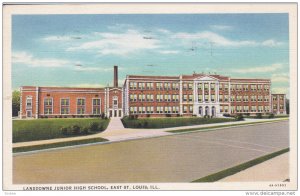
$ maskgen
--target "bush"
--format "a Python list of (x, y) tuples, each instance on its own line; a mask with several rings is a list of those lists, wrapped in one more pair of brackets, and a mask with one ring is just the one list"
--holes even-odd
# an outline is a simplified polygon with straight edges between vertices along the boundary
[(143, 125), (144, 128), (147, 128), (148, 126), (148, 122), (146, 120)]
[(82, 130), (83, 134), (88, 134), (90, 129), (89, 127), (84, 127)]
[(226, 113), (224, 113), (223, 116), (226, 117), (231, 117), (230, 114)]
[(77, 134), (76, 135), (80, 133), (81, 127), (77, 125), (73, 125), (71, 128), (73, 134)]
[(256, 113), (256, 117), (257, 119), (261, 119), (262, 118), (262, 114), (260, 113)]
[(237, 121), (241, 121), (245, 119), (244, 118), (242, 114), (237, 114), (235, 117), (235, 118)]
[(180, 114), (179, 113), (175, 116), (180, 117)]
[(142, 124), (140, 123), (138, 123), (137, 128), (142, 128)]
[(90, 124), (89, 128), (91, 132), (97, 132), (99, 129), (100, 124), (97, 122), (94, 122), (90, 123)]
[(61, 127), (61, 131), (63, 135), (68, 135), (68, 128), (66, 127)]
[(268, 118), (274, 118), (274, 114), (272, 113), (268, 115)]
[(147, 114), (146, 117), (148, 118), (152, 115), (149, 114)]
[(165, 114), (166, 117), (171, 117), (171, 114)]
[(105, 113), (103, 113), (100, 115), (101, 119), (104, 119), (105, 117)]

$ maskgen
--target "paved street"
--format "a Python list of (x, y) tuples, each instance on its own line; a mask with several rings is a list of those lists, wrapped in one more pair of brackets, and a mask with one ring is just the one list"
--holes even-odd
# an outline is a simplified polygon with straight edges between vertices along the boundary
[(239, 164), (263, 155), (289, 147), (289, 137), (288, 133), (289, 127), (288, 121), (241, 127), (229, 128), (214, 131), (183, 134), (136, 140), (106, 144), (56, 150), (31, 154), (14, 156), (13, 161), (13, 182), (18, 184), (25, 183), (93, 183), (128, 182), (188, 182), (219, 171)]

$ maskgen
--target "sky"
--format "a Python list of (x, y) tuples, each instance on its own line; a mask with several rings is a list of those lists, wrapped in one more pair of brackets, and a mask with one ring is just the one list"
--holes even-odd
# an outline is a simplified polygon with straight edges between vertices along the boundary
[(181, 74), (204, 73), (214, 73), (235, 78), (261, 78), (272, 79), (272, 93), (286, 93), (289, 97), (289, 33), (288, 14), (280, 14), (132, 14), (74, 15), (13, 15), (12, 20), (12, 88), (16, 89), (24, 85), (46, 86), (95, 87), (102, 87), (113, 84), (113, 65), (119, 65), (119, 84), (123, 84), (126, 75), (136, 74), (143, 75), (158, 75), (177, 76)]

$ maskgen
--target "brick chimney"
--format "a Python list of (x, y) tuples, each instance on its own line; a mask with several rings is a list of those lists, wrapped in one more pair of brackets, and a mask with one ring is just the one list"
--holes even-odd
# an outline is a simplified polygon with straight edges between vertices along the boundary
[(118, 66), (115, 65), (114, 68), (114, 85), (112, 86), (117, 87), (118, 87)]

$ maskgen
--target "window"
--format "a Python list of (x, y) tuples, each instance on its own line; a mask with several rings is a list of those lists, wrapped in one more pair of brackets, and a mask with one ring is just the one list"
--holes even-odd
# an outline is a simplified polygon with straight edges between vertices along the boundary
[(273, 107), (274, 110), (277, 110), (277, 104), (274, 104)]
[(251, 106), (251, 112), (256, 112), (256, 106)]
[(243, 87), (243, 91), (248, 91), (248, 85), (244, 84)]
[(259, 102), (263, 101), (263, 96), (258, 96), (258, 100)]
[(174, 102), (178, 102), (179, 100), (179, 95), (172, 95), (172, 101)]
[(189, 95), (183, 95), (183, 101), (187, 102), (185, 101), (187, 101), (187, 96)]
[(198, 102), (203, 102), (203, 98), (202, 94), (198, 94)]
[(228, 95), (224, 95), (224, 101), (227, 102), (228, 102)]
[(242, 112), (242, 106), (236, 106), (236, 111), (238, 112)]
[(179, 83), (172, 83), (172, 86), (173, 90), (178, 90), (179, 88)]
[(69, 105), (70, 107), (69, 102), (69, 98), (65, 98), (61, 99), (61, 114), (69, 114)]
[(269, 85), (264, 85), (264, 90), (267, 91), (269, 90)]
[(44, 114), (52, 114), (53, 110), (53, 107), (52, 98), (44, 98)]
[(166, 95), (168, 94), (164, 95), (164, 99), (166, 102), (170, 102), (171, 100), (171, 95)]
[(187, 113), (187, 106), (183, 106), (183, 113)]
[(141, 82), (139, 82), (138, 85), (138, 89), (142, 89), (141, 90), (145, 89), (145, 83)]
[(284, 109), (284, 105), (280, 104), (279, 109), (282, 110)]
[(192, 113), (193, 113), (193, 106), (189, 106), (189, 112)]
[(237, 91), (241, 91), (242, 89), (242, 85), (238, 84), (240, 85), (237, 85), (236, 89)]
[(179, 107), (177, 106), (173, 106), (172, 109), (173, 113), (179, 113)]
[(231, 95), (231, 102), (234, 102), (235, 100), (235, 95)]
[(146, 113), (153, 113), (154, 112), (153, 109), (155, 107), (151, 106), (147, 106), (146, 109)]
[(251, 101), (254, 102), (256, 102), (256, 96), (254, 95), (251, 96)]
[(171, 106), (165, 106), (164, 110), (166, 114), (167, 113), (171, 113)]
[(262, 89), (262, 85), (257, 85), (258, 92), (259, 91), (263, 90)]
[(146, 89), (151, 90), (149, 89), (153, 89), (153, 83), (146, 83)]
[(215, 90), (215, 84), (213, 83), (211, 83), (211, 90)]
[(220, 95), (219, 96), (219, 101), (222, 102), (223, 102), (223, 96), (225, 95), (222, 94)]
[(209, 95), (205, 95), (205, 102), (208, 102), (209, 100)]
[(78, 98), (77, 101), (77, 114), (84, 114), (85, 112), (85, 99), (83, 98)]
[(228, 84), (225, 84), (224, 87), (225, 91), (229, 90), (228, 89)]
[(270, 108), (269, 106), (265, 106), (264, 109), (265, 107), (265, 112), (269, 112)]
[(265, 102), (269, 102), (269, 97), (268, 96), (264, 96), (264, 100)]
[(249, 111), (249, 106), (244, 106), (244, 109), (243, 109), (245, 113), (248, 113)]
[(162, 83), (156, 83), (156, 89), (161, 90), (162, 90)]
[(202, 88), (203, 84), (202, 83), (198, 83), (197, 86), (198, 90), (201, 91), (202, 91)]
[(188, 89), (191, 90), (193, 89), (193, 83), (188, 83)]
[(251, 91), (256, 91), (256, 85), (251, 85)]
[(183, 89), (186, 90), (187, 90), (188, 86), (188, 84), (187, 83), (183, 83)]
[(137, 89), (137, 83), (135, 82), (130, 82), (130, 89)]
[(157, 106), (156, 109), (157, 113), (163, 113), (163, 107), (161, 106)]
[(163, 95), (158, 94), (157, 96), (156, 94), (156, 99), (158, 102), (162, 102), (163, 100)]
[(147, 101), (151, 101), (152, 103), (153, 99), (153, 95), (152, 94), (148, 94), (147, 96), (146, 94), (146, 99)]
[(231, 106), (231, 113), (235, 113), (235, 106)]
[(258, 106), (258, 112), (263, 112), (263, 106)]
[(189, 102), (192, 102), (193, 100), (193, 95), (189, 95)]
[(219, 90), (222, 91), (223, 89), (223, 84), (219, 84)]
[(231, 88), (232, 92), (233, 91), (236, 89), (236, 85), (232, 84), (230, 88)]
[(249, 97), (250, 96), (246, 95), (244, 97), (243, 95), (243, 100), (244, 102), (248, 102)]
[(209, 84), (208, 83), (204, 83), (204, 90), (207, 91), (209, 87)]
[(170, 90), (171, 88), (171, 83), (169, 83), (165, 82), (164, 85), (164, 89), (166, 90)]
[(93, 105), (92, 106), (93, 110), (93, 114), (96, 115), (100, 114), (101, 112), (100, 106), (101, 108), (100, 101), (101, 103), (100, 99), (93, 99)]
[(143, 94), (139, 94), (138, 96), (138, 100), (141, 101), (145, 101), (145, 95)]
[(32, 107), (32, 97), (27, 97), (26, 100), (26, 109), (31, 109)]
[(229, 106), (225, 105), (227, 106), (224, 106), (224, 112), (227, 113), (228, 113)]
[(284, 100), (284, 96), (280, 96), (279, 98), (281, 102), (282, 101)]
[(215, 95), (213, 93), (211, 96), (211, 101), (214, 102), (215, 102)]

